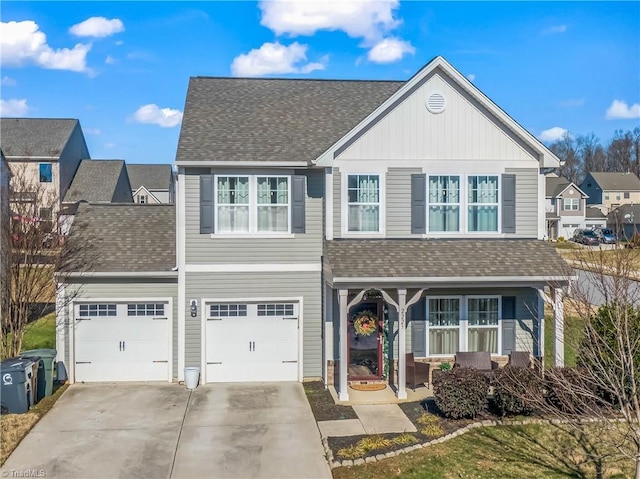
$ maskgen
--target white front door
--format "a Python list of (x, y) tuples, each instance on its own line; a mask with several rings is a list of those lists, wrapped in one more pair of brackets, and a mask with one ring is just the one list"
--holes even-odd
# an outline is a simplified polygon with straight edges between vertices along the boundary
[(93, 303), (78, 303), (74, 304), (75, 346), (75, 378), (76, 382), (125, 381), (153, 381), (168, 380), (170, 376), (169, 351), (169, 316), (170, 312), (168, 302), (134, 301), (126, 303), (107, 302)]
[(222, 303), (211, 303), (206, 305), (207, 310), (206, 333), (206, 382), (298, 381), (298, 303), (244, 303), (240, 304)]

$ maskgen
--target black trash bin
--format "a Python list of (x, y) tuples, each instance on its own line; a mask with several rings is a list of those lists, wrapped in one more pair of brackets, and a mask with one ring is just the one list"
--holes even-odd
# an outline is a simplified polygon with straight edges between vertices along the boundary
[(11, 358), (0, 362), (0, 400), (2, 412), (11, 413), (24, 413), (28, 411), (34, 400), (32, 385), (34, 364), (32, 360), (24, 358)]

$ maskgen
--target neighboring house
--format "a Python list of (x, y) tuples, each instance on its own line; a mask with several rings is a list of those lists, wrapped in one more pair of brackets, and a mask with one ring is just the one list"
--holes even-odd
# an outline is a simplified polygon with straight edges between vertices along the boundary
[(640, 204), (636, 204), (632, 205), (628, 204), (627, 205), (623, 205), (611, 211), (607, 217), (607, 226), (613, 229), (617, 236), (621, 240), (630, 240), (640, 233)]
[(587, 204), (592, 205), (596, 205), (600, 206), (605, 214), (623, 204), (636, 204), (640, 203), (640, 179), (633, 173), (595, 172), (590, 172), (580, 186), (580, 187), (588, 196)]
[(161, 164), (127, 164), (126, 168), (128, 173), (131, 185), (133, 198), (135, 203), (146, 204), (175, 203), (175, 175), (171, 165)]
[(7, 311), (9, 300), (9, 270), (10, 232), (10, 220), (11, 212), (9, 204), (11, 172), (8, 163), (5, 158), (4, 153), (0, 148), (0, 318), (3, 318)]
[[(525, 350), (542, 359), (544, 348), (543, 320), (545, 300), (554, 305), (554, 358), (557, 365), (563, 365), (563, 289), (569, 282), (565, 263), (545, 241), (544, 169), (559, 167), (559, 159), (442, 58), (437, 57), (406, 82), (191, 77), (177, 153), (176, 248), (177, 281), (173, 333), (164, 346), (171, 361), (166, 380), (184, 380), (184, 367), (200, 367), (202, 383), (234, 381), (296, 381), (319, 377), (336, 387), (340, 400), (348, 400), (348, 381), (387, 381), (397, 385), (397, 397), (405, 398), (405, 353), (412, 352), (424, 362), (452, 361), (456, 351), (487, 351), (503, 363), (511, 350)], [(171, 283), (167, 263), (153, 271), (137, 271), (134, 264), (114, 259), (92, 273), (90, 289), (70, 310), (68, 325), (91, 316), (93, 332), (79, 343), (71, 326), (59, 331), (58, 341), (72, 370), (70, 380), (127, 380), (135, 365), (152, 363), (158, 351), (150, 346), (133, 358), (116, 349), (89, 352), (84, 345), (98, 341), (102, 319), (134, 314), (156, 315), (155, 283), (161, 274)], [(380, 327), (370, 336), (355, 335), (356, 318), (363, 314), (375, 317)], [(388, 363), (384, 360), (383, 329), (389, 329)], [(155, 253), (139, 249), (137, 261), (150, 261)], [(118, 371), (109, 365), (119, 358), (126, 362)]]
[(588, 196), (572, 182), (566, 178), (552, 174), (545, 177), (545, 188), (546, 194), (545, 207), (547, 227), (547, 238), (554, 240), (559, 238), (570, 239), (576, 229), (593, 228), (606, 225), (606, 217), (596, 208), (587, 207)]
[[(14, 174), (18, 176), (25, 189), (39, 189), (36, 195), (41, 198), (44, 194), (53, 198), (45, 201), (47, 205), (34, 205), (36, 215), (49, 220), (56, 212), (52, 211), (51, 204), (59, 207), (82, 159), (91, 158), (78, 119), (41, 119), (19, 118), (1, 118), (0, 123), (0, 145)], [(12, 201), (25, 202), (35, 202), (36, 193), (32, 191), (16, 191), (12, 192)]]

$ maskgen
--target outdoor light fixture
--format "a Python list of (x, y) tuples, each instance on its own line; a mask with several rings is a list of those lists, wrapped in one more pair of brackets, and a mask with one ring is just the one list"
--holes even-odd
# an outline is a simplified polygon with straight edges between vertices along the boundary
[(197, 300), (191, 300), (190, 305), (190, 313), (191, 317), (197, 317)]

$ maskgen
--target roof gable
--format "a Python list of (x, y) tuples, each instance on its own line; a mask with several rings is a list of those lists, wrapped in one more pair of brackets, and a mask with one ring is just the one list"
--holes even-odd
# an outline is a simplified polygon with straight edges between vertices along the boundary
[(147, 190), (169, 190), (172, 179), (173, 171), (172, 166), (168, 164), (127, 164), (126, 167), (132, 190), (137, 191), (141, 186), (145, 186)]
[(568, 179), (564, 177), (552, 176), (545, 176), (545, 190), (547, 198), (555, 198), (561, 196), (569, 187), (573, 187), (573, 188), (581, 193), (585, 198), (590, 197), (586, 193), (579, 188), (576, 184), (572, 182)]
[(640, 179), (633, 173), (611, 172), (590, 172), (589, 174), (603, 191), (640, 191)]
[[(507, 134), (511, 140), (530, 155), (539, 160), (541, 167), (559, 167), (560, 161), (552, 152), (488, 98), (476, 87), (453, 67), (443, 57), (436, 57), (408, 81), (397, 91), (376, 108), (372, 113), (326, 151), (318, 157), (315, 163), (320, 166), (330, 166), (334, 158), (338, 157), (362, 136), (371, 130), (386, 117), (391, 114), (427, 82), (437, 77), (443, 81), (442, 85), (448, 85), (451, 91), (456, 91), (475, 107), (485, 117), (491, 118), (497, 128)], [(446, 128), (451, 129), (447, 124)]]
[(41, 158), (55, 159), (59, 158), (75, 128), (80, 122), (76, 119), (43, 119), (21, 118), (1, 118), (0, 123), (0, 140), (2, 148), (7, 159), (36, 157)]
[(131, 189), (123, 160), (90, 160), (86, 159), (81, 162), (69, 188), (64, 196), (63, 203), (74, 203), (80, 201), (86, 201), (94, 203), (127, 202), (132, 202)]

